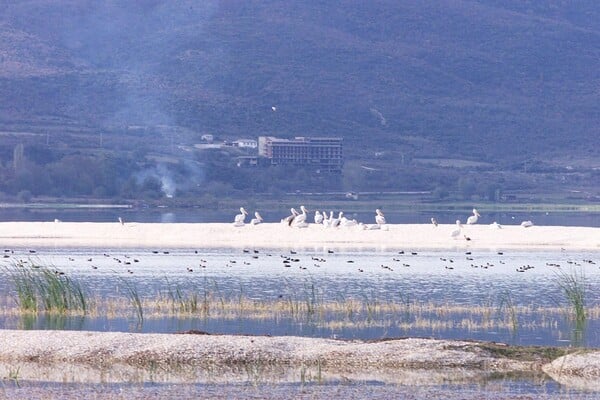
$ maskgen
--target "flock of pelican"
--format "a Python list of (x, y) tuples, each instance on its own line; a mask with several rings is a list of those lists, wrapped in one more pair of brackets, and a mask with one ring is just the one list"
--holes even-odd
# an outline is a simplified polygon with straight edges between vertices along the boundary
[[(384, 214), (380, 209), (375, 209), (375, 224), (368, 224), (360, 223), (355, 219), (350, 219), (344, 216), (343, 211), (339, 211), (335, 217), (333, 210), (328, 212), (316, 210), (314, 213), (313, 222), (317, 225), (322, 225), (327, 228), (348, 227), (358, 226), (362, 229), (368, 230), (381, 229), (386, 229), (386, 220)], [(300, 213), (294, 208), (290, 208), (290, 214), (281, 220), (281, 223), (290, 227), (301, 228), (307, 228), (309, 225), (309, 211), (304, 205), (300, 205)], [(248, 214), (244, 207), (240, 207), (240, 213), (235, 215), (233, 225), (238, 228), (246, 225), (245, 221)], [(254, 213), (255, 217), (250, 222), (251, 225), (257, 225), (264, 221), (259, 212), (257, 211)]]
[[(322, 225), (327, 228), (350, 227), (356, 226), (364, 230), (371, 230), (382, 229), (387, 230), (386, 219), (384, 213), (379, 209), (375, 209), (375, 224), (365, 224), (354, 219), (349, 219), (345, 217), (343, 211), (339, 211), (335, 217), (333, 210), (328, 212), (316, 210), (314, 213), (313, 222), (317, 225)], [(289, 215), (281, 219), (281, 223), (290, 227), (301, 228), (307, 228), (309, 225), (309, 211), (304, 205), (300, 205), (300, 212), (292, 207)], [(240, 207), (240, 213), (234, 216), (234, 227), (241, 227), (245, 225), (245, 220), (248, 213), (244, 207)], [(460, 219), (456, 221), (456, 229), (451, 232), (450, 236), (453, 238), (459, 238), (462, 236), (466, 241), (471, 239), (463, 233), (463, 225)], [(476, 225), (482, 215), (474, 208), (471, 215), (466, 219), (466, 225)], [(263, 219), (257, 210), (250, 222), (251, 225), (256, 225), (262, 223)], [(534, 225), (532, 221), (526, 220), (519, 224), (526, 229)], [(495, 221), (488, 226), (493, 229), (502, 229), (502, 225)], [(432, 217), (431, 222), (435, 228), (438, 226), (437, 219)]]

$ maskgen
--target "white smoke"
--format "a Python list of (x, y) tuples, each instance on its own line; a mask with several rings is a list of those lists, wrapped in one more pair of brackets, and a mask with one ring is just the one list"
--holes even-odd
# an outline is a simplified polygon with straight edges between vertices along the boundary
[(164, 164), (160, 164), (155, 167), (144, 170), (136, 174), (136, 180), (138, 184), (142, 184), (146, 179), (150, 178), (154, 178), (158, 180), (161, 184), (161, 189), (163, 193), (166, 197), (171, 198), (176, 194), (177, 186), (171, 172), (168, 169)]
[(178, 190), (184, 191), (197, 186), (204, 182), (205, 176), (203, 165), (195, 161), (185, 160), (177, 169), (178, 173), (173, 172), (166, 164), (159, 164), (154, 167), (146, 169), (136, 174), (136, 182), (141, 185), (147, 178), (153, 178), (159, 181), (161, 185), (161, 189), (165, 197), (171, 198), (175, 196)]

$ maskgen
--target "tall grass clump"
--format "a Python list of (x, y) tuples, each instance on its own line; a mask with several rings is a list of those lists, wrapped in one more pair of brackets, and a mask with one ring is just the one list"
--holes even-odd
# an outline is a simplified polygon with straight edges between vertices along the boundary
[(585, 296), (585, 286), (586, 280), (583, 271), (577, 272), (576, 271), (569, 273), (560, 270), (556, 275), (557, 276), (556, 280), (558, 285), (562, 291), (569, 305), (573, 312), (574, 318), (576, 322), (576, 326), (579, 327), (583, 325), (586, 319)]
[(314, 283), (311, 279), (311, 283), (305, 282), (304, 286), (305, 296), (305, 304), (306, 316), (307, 320), (310, 320), (317, 315), (317, 308), (319, 303), (317, 297), (317, 291)]
[(501, 293), (499, 300), (499, 313), (502, 313), (503, 310), (508, 313), (513, 333), (516, 333), (519, 325), (517, 311), (512, 299), (511, 293), (508, 290)]
[(121, 278), (121, 282), (124, 284), (126, 291), (127, 296), (131, 303), (134, 309), (138, 322), (139, 327), (143, 326), (144, 318), (143, 307), (141, 299), (138, 293), (137, 289), (134, 284), (130, 282), (123, 278)]
[(38, 312), (38, 306), (37, 279), (30, 268), (26, 268), (21, 264), (17, 264), (7, 267), (7, 272), (15, 288), (17, 303), (21, 311)]
[(63, 313), (76, 311), (86, 313), (88, 308), (87, 300), (85, 292), (80, 283), (64, 274), (43, 266), (39, 266), (34, 264), (28, 265), (18, 262), (6, 269), (8, 273), (16, 291), (16, 296), (19, 308), (23, 311), (36, 312), (41, 311)]
[(196, 293), (186, 294), (184, 293), (179, 284), (177, 284), (173, 287), (169, 281), (167, 277), (166, 279), (167, 283), (169, 300), (170, 300), (173, 313), (195, 313), (198, 309), (198, 296)]

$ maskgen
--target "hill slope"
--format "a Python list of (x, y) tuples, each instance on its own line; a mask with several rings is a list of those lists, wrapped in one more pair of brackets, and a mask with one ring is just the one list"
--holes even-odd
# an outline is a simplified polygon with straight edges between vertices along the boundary
[(327, 3), (298, 1), (184, 1), (180, 2), (142, 1), (123, 6), (112, 2), (31, 0), (6, 2), (0, 24), (0, 128), (15, 131), (46, 132), (56, 126), (58, 142), (66, 126), (89, 135), (94, 144), (100, 130), (128, 134), (128, 125), (185, 127), (185, 133), (175, 139), (185, 144), (196, 142), (203, 133), (214, 133), (224, 138), (253, 137), (263, 134), (282, 136), (319, 135), (344, 136), (346, 159), (371, 160), (375, 153), (388, 152), (408, 158), (451, 157), (502, 165), (533, 158), (549, 160), (598, 158), (598, 146), (590, 146), (600, 135), (600, 8), (594, 0), (580, 1), (575, 5), (559, 1), (479, 0), (443, 2), (423, 0), (369, 2), (348, 0)]

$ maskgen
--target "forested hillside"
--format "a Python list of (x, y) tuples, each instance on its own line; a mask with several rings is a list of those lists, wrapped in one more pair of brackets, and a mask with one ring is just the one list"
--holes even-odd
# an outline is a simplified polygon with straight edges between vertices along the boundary
[[(428, 190), (443, 198), (452, 193), (495, 199), (500, 191), (581, 191), (598, 196), (600, 121), (600, 9), (596, 1), (565, 2), (556, 0), (354, 1), (185, 1), (98, 2), (89, 0), (6, 0), (0, 18), (0, 189), (6, 196), (85, 196), (119, 198), (161, 197), (170, 183), (182, 195), (237, 195), (241, 192), (274, 193), (291, 190)], [(284, 137), (307, 136), (343, 136), (346, 166), (342, 177), (317, 176), (303, 170), (247, 170), (236, 166), (235, 157), (250, 154), (238, 149), (199, 151), (192, 146), (206, 133), (220, 141), (269, 135)]]

